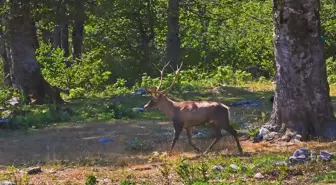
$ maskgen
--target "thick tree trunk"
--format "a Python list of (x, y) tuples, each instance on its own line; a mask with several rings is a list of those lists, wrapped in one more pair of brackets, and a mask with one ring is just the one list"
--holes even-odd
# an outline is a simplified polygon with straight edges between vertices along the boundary
[(317, 136), (331, 139), (335, 139), (336, 133), (336, 126), (331, 99), (329, 93), (329, 86), (327, 79), (325, 59), (323, 45), (320, 39), (320, 21), (319, 12), (320, 4), (319, 0), (307, 0), (303, 1), (291, 0), (273, 0), (274, 11), (275, 33), (274, 39), (275, 43), (276, 73), (276, 82), (275, 101), (273, 105), (273, 111), (269, 123), (273, 130), (277, 130), (284, 131), (284, 129), (288, 129), (302, 135), (304, 139), (308, 139), (308, 136)]
[(3, 72), (4, 76), (3, 75), (4, 84), (10, 87), (11, 86), (12, 86), (10, 71), (10, 65), (11, 65), (9, 56), (8, 55), (7, 47), (5, 39), (5, 36), (2, 29), (0, 27), (0, 53), (2, 61), (3, 68)]
[(8, 25), (9, 42), (10, 44), (12, 60), (12, 67), (11, 67), (13, 75), (13, 85), (24, 93), (27, 103), (30, 99), (29, 95), (36, 100), (36, 103), (44, 103), (46, 99), (53, 103), (55, 99), (58, 104), (64, 102), (60, 96), (59, 92), (55, 91), (53, 87), (51, 87), (49, 83), (45, 81), (42, 75), (35, 55), (34, 46), (34, 39), (31, 34), (32, 19), (30, 18), (29, 3), (25, 3), (21, 2), (21, 7), (14, 4), (10, 4), (10, 15)]
[(174, 66), (175, 66), (180, 63), (179, 62), (181, 53), (181, 49), (180, 47), (181, 45), (179, 37), (179, 0), (169, 0), (168, 3), (168, 24), (167, 43), (167, 57), (169, 62)]

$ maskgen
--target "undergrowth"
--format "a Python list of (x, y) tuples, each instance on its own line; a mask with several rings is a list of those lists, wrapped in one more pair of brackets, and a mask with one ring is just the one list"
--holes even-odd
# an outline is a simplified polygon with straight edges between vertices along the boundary
[[(102, 86), (104, 80), (100, 83), (98, 78), (95, 87), (90, 89), (86, 86), (81, 86), (82, 82), (73, 82), (69, 95), (61, 94), (67, 103), (60, 106), (51, 104), (47, 105), (26, 105), (20, 104), (13, 107), (8, 105), (5, 101), (11, 96), (21, 98), (20, 93), (7, 89), (0, 89), (0, 103), (9, 109), (1, 112), (1, 117), (5, 118), (9, 117), (10, 123), (8, 127), (12, 129), (31, 129), (42, 128), (46, 126), (60, 123), (84, 121), (109, 120), (122, 119), (167, 119), (164, 115), (157, 110), (142, 112), (134, 110), (135, 107), (142, 107), (149, 99), (149, 95), (135, 95), (131, 93), (139, 88), (153, 87), (159, 83), (159, 78), (152, 78), (144, 74), (140, 83), (136, 83), (133, 87), (127, 87), (125, 79), (119, 79), (112, 85)], [(218, 67), (217, 71), (211, 72), (203, 72), (196, 69), (185, 70), (180, 72), (178, 80), (168, 95), (170, 97), (178, 101), (189, 100), (209, 100), (220, 101), (226, 103), (233, 102), (245, 98), (249, 98), (258, 99), (254, 95), (261, 96), (272, 94), (267, 91), (273, 89), (272, 84), (262, 78), (258, 81), (250, 81), (251, 77), (248, 73), (239, 70), (234, 72), (228, 67)], [(168, 87), (173, 81), (173, 74), (168, 74), (163, 78), (162, 89)], [(241, 123), (254, 120), (233, 120), (232, 125), (237, 129), (241, 128)], [(223, 88), (219, 94), (209, 96), (209, 92), (216, 87)], [(45, 71), (46, 75), (55, 75), (59, 69), (54, 66), (55, 71)], [(60, 77), (60, 80), (66, 81), (67, 75)], [(248, 92), (248, 87), (254, 89), (255, 93)], [(58, 55), (56, 50), (54, 55)], [(103, 75), (102, 79), (106, 79)], [(60, 67), (64, 66), (60, 64)]]

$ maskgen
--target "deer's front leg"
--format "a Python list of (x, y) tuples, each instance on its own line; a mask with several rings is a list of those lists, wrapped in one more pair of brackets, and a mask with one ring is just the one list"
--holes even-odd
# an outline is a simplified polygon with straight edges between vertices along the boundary
[(186, 130), (187, 132), (188, 142), (196, 151), (201, 152), (201, 149), (195, 146), (195, 145), (192, 141), (192, 127), (187, 127)]
[(174, 131), (174, 137), (171, 144), (171, 148), (170, 148), (169, 152), (171, 152), (175, 145), (177, 140), (178, 140), (181, 132), (183, 128), (183, 123), (179, 122), (175, 122), (173, 123)]

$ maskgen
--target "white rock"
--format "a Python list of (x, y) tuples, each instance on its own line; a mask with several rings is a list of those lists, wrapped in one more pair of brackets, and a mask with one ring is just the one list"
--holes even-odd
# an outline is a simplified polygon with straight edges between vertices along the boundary
[(260, 173), (258, 173), (254, 175), (254, 178), (259, 179), (263, 179), (265, 177)]
[(8, 181), (0, 181), (0, 185), (17, 185), (15, 183)]
[(263, 137), (264, 137), (268, 134), (270, 133), (269, 130), (263, 127), (261, 129), (260, 127), (259, 134), (260, 135)]
[(219, 171), (225, 170), (224, 169), (224, 167), (220, 165), (217, 165), (213, 166), (213, 169)]
[(230, 167), (236, 170), (238, 169), (238, 166), (235, 164), (231, 164)]

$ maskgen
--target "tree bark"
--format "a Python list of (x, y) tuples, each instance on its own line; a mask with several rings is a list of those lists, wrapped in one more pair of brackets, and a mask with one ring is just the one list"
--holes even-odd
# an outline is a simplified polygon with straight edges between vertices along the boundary
[(34, 20), (31, 20), (31, 31), (32, 43), (35, 50), (39, 48), (39, 45), (37, 33), (36, 25)]
[(0, 27), (0, 53), (2, 61), (3, 69), (3, 74), (4, 84), (10, 87), (12, 86), (10, 70), (10, 64), (11, 66), (9, 55), (8, 57), (8, 53), (7, 49), (8, 49), (5, 39), (5, 36), (2, 29)]
[(75, 59), (80, 58), (82, 53), (82, 49), (84, 37), (84, 28), (85, 16), (84, 1), (82, 0), (76, 0), (76, 6), (75, 4), (76, 9), (75, 11), (73, 28), (72, 35), (72, 49), (73, 59)]
[(181, 52), (181, 45), (179, 37), (179, 0), (169, 0), (168, 3), (168, 26), (167, 41), (166, 46), (167, 44), (167, 56), (169, 62), (174, 66), (178, 65), (179, 63)]
[(67, 23), (63, 23), (61, 29), (61, 45), (64, 52), (64, 57), (68, 57), (69, 55), (69, 28)]
[(39, 104), (44, 103), (46, 99), (50, 102), (62, 103), (63, 101), (58, 91), (51, 87), (49, 83), (45, 81), (41, 73), (40, 68), (35, 55), (34, 46), (34, 39), (31, 33), (32, 28), (30, 11), (29, 2), (23, 3), (22, 1), (19, 6), (12, 2), (10, 6), (10, 14), (8, 24), (9, 44), (10, 44), (12, 60), (13, 86), (18, 89), (22, 91), (26, 99), (27, 104), (29, 102), (31, 97), (37, 101), (34, 102)]
[(68, 23), (69, 21), (67, 15), (66, 16), (67, 12), (66, 2), (62, 0), (59, 0), (58, 5), (56, 9), (57, 12), (55, 21), (56, 25), (54, 29), (54, 48), (59, 47), (64, 51), (64, 57), (68, 57), (69, 55), (69, 27)]
[(325, 58), (323, 44), (320, 38), (320, 18), (319, 16), (320, 0), (307, 0), (303, 1), (291, 0), (273, 0), (275, 36), (274, 35), (276, 67), (276, 88), (272, 114), (269, 122), (270, 129), (278, 131), (283, 131), (287, 129), (302, 135), (304, 139), (309, 139), (311, 135), (330, 139), (336, 139), (336, 124), (329, 92), (329, 85), (327, 79)]

